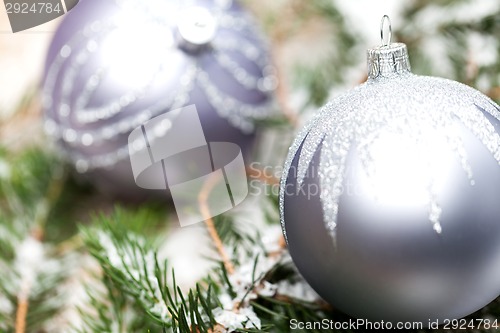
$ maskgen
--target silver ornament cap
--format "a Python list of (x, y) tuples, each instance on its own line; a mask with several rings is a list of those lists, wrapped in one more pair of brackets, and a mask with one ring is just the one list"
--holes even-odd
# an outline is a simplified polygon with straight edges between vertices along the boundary
[[(368, 68), (368, 79), (375, 79), (381, 77), (386, 77), (403, 74), (411, 72), (411, 68), (406, 45), (402, 43), (391, 43), (392, 31), (390, 20), (388, 16), (384, 15), (381, 22), (381, 39), (382, 45), (378, 47), (367, 50)], [(388, 28), (388, 34), (385, 33), (385, 28), (386, 24)]]

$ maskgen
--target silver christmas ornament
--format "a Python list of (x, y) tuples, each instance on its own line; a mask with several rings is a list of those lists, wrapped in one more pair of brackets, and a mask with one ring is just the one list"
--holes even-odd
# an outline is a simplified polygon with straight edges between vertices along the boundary
[(391, 321), (421, 321), (426, 327), (430, 321), (459, 318), (482, 308), (500, 295), (500, 107), (483, 94), (463, 84), (440, 78), (418, 76), (411, 73), (406, 46), (400, 43), (388, 44), (368, 51), (369, 78), (366, 83), (329, 102), (300, 133), (291, 147), (282, 178), (280, 196), (281, 222), (292, 258), (303, 276), (320, 295), (338, 309), (357, 318)]
[(43, 102), (46, 118), (45, 131), (57, 140), (62, 151), (75, 166), (76, 170), (110, 193), (134, 197), (145, 194), (135, 184), (129, 160), (128, 136), (132, 130), (149, 120), (163, 113), (193, 104), (197, 107), (207, 142), (231, 142), (240, 145), (245, 158), (249, 158), (256, 135), (254, 121), (268, 117), (274, 108), (272, 94), (277, 82), (268, 54), (268, 48), (249, 14), (232, 0), (147, 0), (143, 1), (125, 0), (81, 0), (78, 6), (67, 15), (58, 29), (48, 53), (43, 85)]

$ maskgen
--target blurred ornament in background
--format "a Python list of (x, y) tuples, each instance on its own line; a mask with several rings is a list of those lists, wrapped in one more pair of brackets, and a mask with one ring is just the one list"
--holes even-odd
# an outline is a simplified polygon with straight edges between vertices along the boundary
[(128, 136), (132, 130), (155, 116), (193, 103), (198, 109), (207, 141), (231, 142), (239, 145), (246, 159), (250, 158), (256, 135), (254, 121), (268, 117), (274, 110), (273, 90), (277, 87), (277, 78), (268, 54), (268, 47), (249, 14), (233, 1), (221, 0), (190, 1), (170, 0), (148, 0), (139, 2), (130, 0), (83, 0), (65, 18), (55, 34), (47, 56), (43, 87), (43, 102), (46, 132), (57, 140), (63, 154), (72, 162), (79, 173), (85, 174), (90, 181), (106, 192), (124, 197), (137, 198), (145, 193), (135, 185), (131, 169), (127, 144)]
[(439, 78), (411, 74), (406, 45), (399, 43), (390, 44), (390, 33), (382, 33), (383, 45), (368, 51), (368, 81), (327, 104), (297, 137), (290, 150), (282, 178), (280, 200), (282, 225), (291, 255), (300, 272), (317, 292), (335, 307), (357, 318), (391, 321), (420, 321), (427, 325), (429, 321), (460, 318), (484, 307), (500, 294), (500, 122), (500, 107), (479, 91), (457, 82)]

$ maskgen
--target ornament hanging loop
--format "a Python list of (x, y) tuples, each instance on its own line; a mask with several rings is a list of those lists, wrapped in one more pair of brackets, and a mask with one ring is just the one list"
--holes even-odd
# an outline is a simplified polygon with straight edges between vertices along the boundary
[(368, 59), (368, 79), (374, 79), (382, 77), (391, 77), (405, 74), (410, 72), (411, 70), (406, 44), (400, 43), (392, 43), (392, 28), (389, 16), (388, 15), (383, 15), (380, 26), (381, 45), (375, 48), (369, 49), (367, 53)]
[[(390, 19), (388, 15), (383, 15), (382, 19), (381, 20), (380, 30), (381, 40), (381, 45), (384, 46), (388, 46), (391, 44), (392, 36), (392, 27)], [(387, 34), (386, 34), (384, 29), (387, 23)]]

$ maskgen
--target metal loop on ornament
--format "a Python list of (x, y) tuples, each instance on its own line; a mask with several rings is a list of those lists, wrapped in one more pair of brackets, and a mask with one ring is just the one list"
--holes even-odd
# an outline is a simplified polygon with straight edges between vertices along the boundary
[[(392, 28), (390, 19), (388, 15), (383, 15), (381, 22), (380, 30), (381, 38), (381, 42), (382, 46), (387, 46), (391, 44), (392, 34)], [(386, 40), (384, 30), (385, 21), (388, 25), (388, 35), (387, 42), (384, 40)]]

